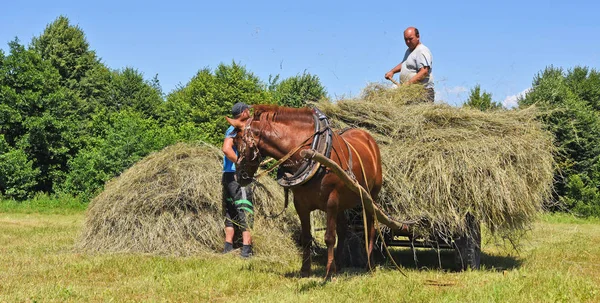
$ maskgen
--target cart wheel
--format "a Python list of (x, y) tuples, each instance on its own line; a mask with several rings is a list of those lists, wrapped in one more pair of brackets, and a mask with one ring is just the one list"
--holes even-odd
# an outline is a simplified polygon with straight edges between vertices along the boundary
[(367, 266), (367, 255), (365, 249), (364, 232), (356, 230), (350, 229), (347, 232), (346, 241), (344, 247), (345, 261), (343, 265), (345, 267), (354, 267), (363, 268)]
[(480, 269), (481, 249), (481, 230), (479, 222), (471, 214), (467, 214), (466, 218), (467, 228), (467, 233), (454, 239), (455, 253), (455, 260), (457, 267), (461, 270), (465, 270), (469, 268), (474, 269)]
[(358, 206), (357, 208), (346, 210), (345, 213), (348, 226), (347, 228), (345, 244), (343, 249), (344, 253), (344, 258), (342, 266), (347, 267), (367, 267), (367, 255), (365, 250), (364, 231), (362, 216), (362, 209)]

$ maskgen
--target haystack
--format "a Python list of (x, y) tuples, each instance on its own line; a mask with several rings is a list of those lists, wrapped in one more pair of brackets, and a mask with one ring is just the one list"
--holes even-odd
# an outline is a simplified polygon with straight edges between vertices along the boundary
[[(152, 154), (140, 161), (107, 184), (104, 191), (92, 201), (88, 209), (82, 233), (76, 245), (78, 249), (87, 252), (133, 252), (184, 256), (219, 251), (223, 248), (224, 226), (221, 211), (221, 188), (222, 152), (217, 148), (207, 144), (187, 144), (179, 143)], [(299, 229), (299, 222), (294, 210), (288, 208), (284, 214), (274, 219), (266, 217), (282, 211), (284, 198), (282, 190), (273, 179), (263, 178), (260, 183), (254, 185), (255, 199), (255, 220), (253, 232), (255, 254), (265, 256), (275, 256), (294, 255), (297, 250), (293, 238)]]
[(535, 120), (537, 113), (535, 108), (489, 112), (422, 102), (425, 97), (424, 90), (416, 85), (392, 89), (379, 85), (371, 85), (364, 90), (361, 98), (340, 101), (333, 103), (322, 101), (316, 104), (332, 121), (336, 128), (357, 127), (368, 130), (380, 144), (384, 173), (384, 185), (378, 203), (389, 215), (398, 220), (419, 220), (430, 223), (437, 231), (448, 235), (467, 232), (464, 218), (468, 212), (494, 233), (509, 236), (518, 234), (534, 220), (551, 193), (554, 169), (552, 136)]

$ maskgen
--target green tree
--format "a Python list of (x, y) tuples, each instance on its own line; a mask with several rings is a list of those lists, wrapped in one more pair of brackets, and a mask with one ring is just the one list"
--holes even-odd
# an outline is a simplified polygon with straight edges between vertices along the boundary
[(327, 96), (326, 90), (320, 81), (319, 77), (306, 72), (302, 73), (304, 74), (294, 76), (277, 83), (279, 76), (277, 76), (270, 78), (269, 88), (272, 93), (276, 103), (283, 106), (296, 107), (301, 107), (306, 106), (307, 102), (313, 101), (317, 101)]
[(72, 26), (66, 16), (59, 16), (55, 21), (49, 24), (41, 35), (33, 39), (31, 44), (34, 50), (41, 54), (42, 58), (49, 61), (59, 71), (64, 86), (73, 89), (79, 88), (81, 80), (85, 77), (88, 72), (101, 65), (94, 51), (89, 50), (89, 45), (82, 30), (77, 26)]
[(582, 67), (578, 66), (569, 71), (565, 76), (565, 82), (572, 92), (587, 103), (597, 111), (600, 111), (600, 72), (592, 68), (591, 70), (587, 67)]
[(545, 113), (541, 118), (550, 131), (554, 134), (559, 151), (556, 157), (559, 169), (555, 177), (556, 183), (555, 189), (559, 200), (572, 209), (583, 214), (600, 213), (600, 201), (598, 192), (600, 188), (600, 115), (595, 108), (598, 101), (593, 84), (597, 79), (598, 75), (596, 71), (578, 67), (568, 71), (550, 66), (535, 77), (531, 91), (523, 98), (519, 100), (519, 106), (524, 107), (535, 104), (543, 109)]
[(125, 109), (130, 109), (143, 114), (146, 117), (158, 117), (159, 108), (163, 102), (162, 96), (157, 76), (151, 81), (146, 81), (141, 73), (135, 69), (129, 67), (113, 73), (110, 85), (111, 87), (110, 93), (104, 104), (113, 111), (119, 111)]
[(482, 111), (495, 110), (503, 108), (502, 103), (492, 101), (492, 95), (486, 91), (482, 91), (480, 85), (476, 85), (473, 89), (471, 89), (469, 98), (467, 100), (462, 106), (478, 109)]
[(238, 63), (232, 62), (231, 65), (220, 64), (213, 72), (208, 68), (202, 69), (184, 86), (169, 94), (162, 110), (161, 119), (165, 124), (184, 129), (188, 133), (193, 129), (199, 134), (203, 134), (204, 139), (214, 144), (222, 143), (224, 133), (229, 125), (223, 116), (230, 116), (231, 108), (236, 102), (244, 102), (248, 104), (255, 104), (272, 103), (271, 97), (266, 88), (259, 78)]
[(110, 100), (111, 79), (112, 73), (107, 67), (102, 64), (94, 51), (90, 47), (81, 28), (71, 25), (69, 19), (64, 16), (59, 16), (56, 20), (47, 25), (43, 33), (38, 37), (32, 38), (31, 48), (41, 55), (41, 59), (48, 62), (58, 70), (61, 79), (60, 84), (74, 92), (80, 100), (81, 113), (82, 118), (86, 118), (92, 113), (98, 110), (103, 106), (107, 106), (106, 102)]
[(51, 191), (54, 184), (61, 181), (67, 160), (74, 154), (78, 143), (78, 130), (80, 125), (77, 99), (72, 92), (60, 85), (61, 77), (57, 70), (47, 61), (43, 60), (39, 54), (30, 49), (27, 49), (16, 40), (9, 43), (10, 52), (8, 56), (4, 57), (0, 66), (0, 134), (4, 136), (5, 143), (12, 148), (25, 152), (27, 158), (33, 161), (34, 170), (39, 170), (40, 174), (37, 181), (36, 190), (43, 191)]

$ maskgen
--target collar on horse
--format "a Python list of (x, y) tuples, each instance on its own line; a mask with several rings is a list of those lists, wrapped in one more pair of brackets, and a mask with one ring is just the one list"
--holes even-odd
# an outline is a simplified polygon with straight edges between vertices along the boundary
[[(315, 121), (315, 132), (311, 146), (311, 149), (315, 150), (329, 158), (331, 153), (333, 133), (330, 127), (330, 124), (326, 116), (317, 108), (313, 108), (313, 117)], [(277, 183), (286, 189), (304, 184), (316, 175), (322, 167), (320, 163), (312, 160), (304, 160), (304, 161), (298, 170), (294, 173), (286, 172), (284, 168), (279, 167)]]

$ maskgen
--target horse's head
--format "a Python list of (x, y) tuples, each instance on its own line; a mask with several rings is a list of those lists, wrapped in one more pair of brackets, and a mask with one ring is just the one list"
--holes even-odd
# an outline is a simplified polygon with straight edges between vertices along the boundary
[(236, 119), (226, 118), (229, 123), (236, 128), (237, 134), (234, 140), (234, 145), (236, 146), (238, 153), (238, 159), (236, 163), (236, 172), (237, 180), (240, 185), (245, 186), (251, 183), (256, 172), (260, 165), (261, 155), (257, 144), (258, 140), (253, 132), (251, 128), (252, 120), (254, 119), (243, 116)]

